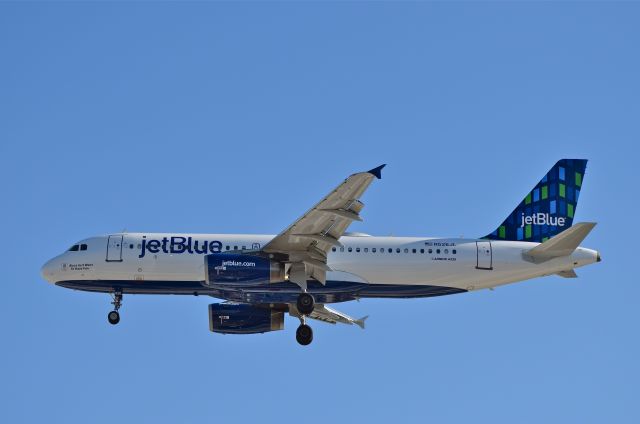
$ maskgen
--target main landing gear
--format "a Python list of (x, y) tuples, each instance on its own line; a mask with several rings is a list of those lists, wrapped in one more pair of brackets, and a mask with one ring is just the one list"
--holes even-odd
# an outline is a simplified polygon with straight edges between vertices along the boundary
[(302, 292), (298, 297), (297, 302), (297, 308), (301, 315), (308, 315), (312, 313), (314, 308), (314, 299), (312, 295), (306, 292)]
[(108, 313), (108, 322), (113, 325), (119, 324), (120, 320), (120, 316), (118, 311), (122, 305), (122, 301), (123, 295), (121, 291), (117, 290), (112, 294), (113, 301), (111, 302), (114, 307), (114, 310)]
[(306, 324), (306, 316), (311, 314), (313, 312), (315, 304), (313, 296), (306, 292), (302, 292), (298, 298), (296, 304), (298, 311), (301, 314), (300, 319), (301, 323), (296, 332), (296, 339), (299, 344), (305, 346), (310, 344), (313, 339), (313, 331), (311, 327)]

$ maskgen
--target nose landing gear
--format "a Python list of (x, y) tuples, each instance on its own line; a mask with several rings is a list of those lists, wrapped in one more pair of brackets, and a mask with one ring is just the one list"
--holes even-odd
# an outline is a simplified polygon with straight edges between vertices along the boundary
[(112, 295), (113, 301), (111, 302), (114, 307), (114, 310), (108, 313), (108, 322), (113, 325), (119, 324), (120, 320), (120, 316), (118, 311), (122, 305), (122, 301), (123, 295), (120, 290), (115, 290)]
[(119, 323), (120, 319), (119, 312), (114, 310), (108, 313), (108, 322), (113, 325), (115, 325)]
[(311, 314), (314, 310), (315, 302), (313, 296), (307, 292), (303, 292), (298, 297), (296, 304), (299, 313), (301, 314), (300, 319), (301, 323), (296, 332), (296, 339), (299, 344), (305, 346), (310, 344), (313, 340), (313, 331), (311, 327), (306, 324), (306, 316)]

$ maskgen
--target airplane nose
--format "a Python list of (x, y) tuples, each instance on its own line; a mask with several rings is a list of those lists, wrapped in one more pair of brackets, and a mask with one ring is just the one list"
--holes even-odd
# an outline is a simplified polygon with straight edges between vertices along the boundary
[(54, 282), (55, 269), (54, 267), (53, 260), (48, 260), (41, 268), (41, 274), (43, 278), (44, 279), (49, 282)]

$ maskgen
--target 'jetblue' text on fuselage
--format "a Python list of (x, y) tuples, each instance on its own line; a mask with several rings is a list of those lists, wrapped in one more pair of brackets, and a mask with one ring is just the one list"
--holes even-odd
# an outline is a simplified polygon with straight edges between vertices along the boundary
[(222, 250), (222, 242), (216, 240), (212, 241), (195, 240), (191, 237), (183, 237), (179, 236), (165, 237), (161, 239), (151, 239), (147, 240), (143, 235), (141, 246), (141, 251), (138, 258), (143, 258), (147, 251), (154, 254), (159, 252), (175, 254), (180, 254), (184, 253), (195, 254), (220, 253)]

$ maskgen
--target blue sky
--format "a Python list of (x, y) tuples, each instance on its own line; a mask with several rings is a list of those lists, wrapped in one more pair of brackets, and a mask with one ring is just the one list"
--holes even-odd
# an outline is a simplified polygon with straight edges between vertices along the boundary
[[(635, 232), (638, 206), (638, 152), (640, 104), (639, 3), (189, 3), (0, 3), (0, 160), (3, 287), (0, 397), (4, 422), (193, 422), (207, 420), (341, 422), (345, 421), (470, 422), (638, 422), (639, 354)], [(378, 235), (482, 236), (495, 228), (557, 159), (567, 156), (590, 159), (575, 220), (600, 222), (584, 244), (601, 250), (604, 262), (578, 270), (579, 280), (549, 277), (487, 291), (421, 300), (369, 300), (339, 305), (349, 315), (371, 315), (366, 330), (315, 323), (315, 342), (306, 349), (294, 343), (295, 320), (289, 318), (284, 332), (244, 337), (212, 335), (208, 330), (206, 297), (126, 296), (119, 327), (108, 326), (109, 296), (67, 290), (46, 284), (39, 275), (40, 265), (83, 237), (121, 231), (278, 233), (350, 173), (387, 163), (383, 180), (375, 182), (365, 196), (364, 222), (350, 228)]]

